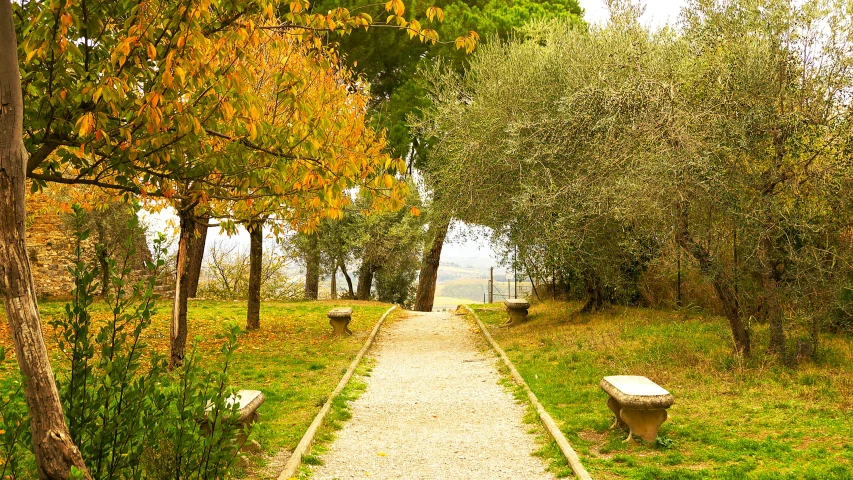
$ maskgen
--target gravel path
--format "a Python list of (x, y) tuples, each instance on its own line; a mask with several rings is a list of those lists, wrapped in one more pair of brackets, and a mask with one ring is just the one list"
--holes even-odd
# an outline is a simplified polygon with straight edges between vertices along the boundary
[(470, 328), (463, 318), (444, 313), (411, 313), (409, 317), (398, 321), (383, 330), (374, 349), (375, 367), (367, 379), (368, 389), (351, 405), (353, 417), (341, 430), (323, 458), (324, 465), (314, 467), (314, 478), (321, 480), (374, 479), (552, 479), (542, 460), (531, 455), (537, 448), (535, 440), (522, 421), (524, 409), (499, 382), (500, 378), (492, 356), (480, 353)]

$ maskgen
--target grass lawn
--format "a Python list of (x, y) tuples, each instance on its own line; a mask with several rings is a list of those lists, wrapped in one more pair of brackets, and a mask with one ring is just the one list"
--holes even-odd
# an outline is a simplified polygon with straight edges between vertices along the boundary
[[(261, 419), (251, 435), (260, 442), (267, 457), (275, 457), (282, 449), (292, 451), (320, 408), (339, 381), (380, 317), (391, 305), (375, 302), (331, 300), (311, 302), (263, 302), (261, 313), (261, 330), (240, 335), (232, 378), (236, 388), (262, 390), (267, 400), (260, 408)], [(245, 326), (246, 302), (191, 300), (189, 307), (189, 344), (196, 343), (205, 356), (216, 353), (223, 342), (214, 337), (223, 332), (232, 321)], [(160, 299), (158, 312), (148, 333), (150, 343), (164, 354), (168, 353), (168, 344), (170, 312), (168, 301)], [(354, 311), (350, 327), (354, 333), (353, 337), (333, 338), (326, 314), (333, 306), (352, 306)], [(64, 302), (42, 302), (40, 306), (48, 348), (54, 356), (54, 369), (65, 362), (57, 352), (53, 329), (46, 324), (53, 316), (64, 315)], [(276, 477), (283, 464), (264, 468), (270, 458), (252, 458), (252, 478)], [(0, 344), (13, 350), (7, 323), (0, 308)], [(95, 318), (109, 313), (105, 304), (97, 303), (93, 309)]]
[[(554, 416), (594, 478), (669, 479), (777, 479), (852, 479), (853, 471), (853, 338), (823, 336), (821, 362), (803, 362), (796, 369), (784, 368), (762, 354), (767, 342), (765, 328), (753, 326), (755, 357), (746, 362), (733, 356), (727, 323), (720, 317), (619, 307), (598, 314), (578, 315), (580, 304), (554, 302), (532, 306), (527, 324), (509, 329), (496, 326), (508, 319), (500, 304), (474, 308), (549, 412)], [(608, 430), (613, 416), (605, 404), (607, 396), (598, 385), (603, 376), (620, 374), (645, 375), (671, 392), (676, 399), (662, 428), (659, 441), (651, 445), (640, 441), (622, 442), (628, 435), (619, 429)]]

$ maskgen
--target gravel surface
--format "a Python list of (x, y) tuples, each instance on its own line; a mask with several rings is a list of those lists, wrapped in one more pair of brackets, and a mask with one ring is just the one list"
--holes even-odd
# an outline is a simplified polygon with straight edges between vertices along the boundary
[(542, 460), (531, 455), (538, 448), (534, 436), (528, 433), (530, 426), (523, 424), (524, 409), (499, 382), (494, 357), (480, 352), (469, 326), (463, 318), (444, 313), (413, 313), (382, 330), (374, 348), (375, 368), (366, 380), (368, 388), (351, 406), (353, 417), (342, 429), (323, 458), (324, 466), (313, 467), (314, 478), (322, 480), (340, 479), (553, 479)]

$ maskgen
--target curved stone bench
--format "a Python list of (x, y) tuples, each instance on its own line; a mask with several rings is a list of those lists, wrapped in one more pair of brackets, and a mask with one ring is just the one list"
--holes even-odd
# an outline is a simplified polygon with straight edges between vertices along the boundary
[(648, 442), (652, 442), (656, 439), (660, 425), (667, 419), (667, 410), (674, 402), (674, 398), (669, 392), (644, 376), (621, 375), (604, 377), (600, 384), (601, 388), (609, 395), (607, 405), (615, 415), (616, 419), (611, 427), (618, 425), (629, 430), (628, 442), (635, 433)]
[(345, 333), (352, 336), (352, 331), (348, 328), (353, 310), (352, 308), (334, 308), (329, 311), (327, 315), (330, 320), (329, 322), (333, 329), (333, 336), (341, 336)]
[[(257, 421), (259, 414), (257, 410), (260, 405), (264, 403), (265, 398), (262, 392), (257, 390), (241, 390), (225, 399), (225, 407), (228, 411), (236, 404), (239, 409), (237, 421), (244, 426), (244, 427), (237, 437), (238, 450), (254, 450), (257, 446), (251, 445), (246, 448), (246, 441), (253, 422)], [(212, 402), (205, 408), (205, 416), (214, 408)], [(207, 430), (209, 426), (206, 422), (203, 429)]]
[(504, 302), (510, 318), (504, 325), (507, 326), (513, 326), (522, 324), (526, 321), (530, 304), (527, 300), (519, 299), (506, 299)]

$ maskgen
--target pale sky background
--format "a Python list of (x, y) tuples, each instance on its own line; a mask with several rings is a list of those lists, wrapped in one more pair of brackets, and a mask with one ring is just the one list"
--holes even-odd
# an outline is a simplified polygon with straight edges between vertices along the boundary
[[(676, 22), (681, 8), (686, 4), (685, 0), (649, 0), (642, 3), (647, 7), (641, 21), (647, 24), (658, 27), (668, 23), (672, 24)], [(591, 23), (600, 23), (606, 21), (609, 15), (606, 9), (605, 4), (602, 0), (580, 0), (581, 7), (585, 9), (585, 19)]]
[[(487, 264), (496, 264), (498, 260), (494, 258), (492, 250), (485, 238), (473, 239), (465, 239), (461, 237), (473, 237), (463, 224), (457, 226), (449, 235), (442, 252), (442, 263), (476, 264), (480, 266)], [(659, 27), (668, 23), (672, 24), (676, 22), (681, 8), (685, 5), (686, 0), (650, 0), (645, 3), (646, 9), (641, 21), (651, 26)], [(585, 9), (585, 19), (591, 23), (599, 23), (606, 22), (609, 16), (603, 0), (580, 0), (581, 7)], [(169, 218), (176, 225), (174, 214), (170, 212), (163, 212), (155, 215), (143, 215), (154, 231), (164, 231), (168, 229)], [(218, 229), (212, 229), (208, 238), (208, 249), (215, 240), (228, 238), (224, 235), (217, 236)], [(230, 239), (248, 247), (248, 235), (242, 230), (239, 235)]]

